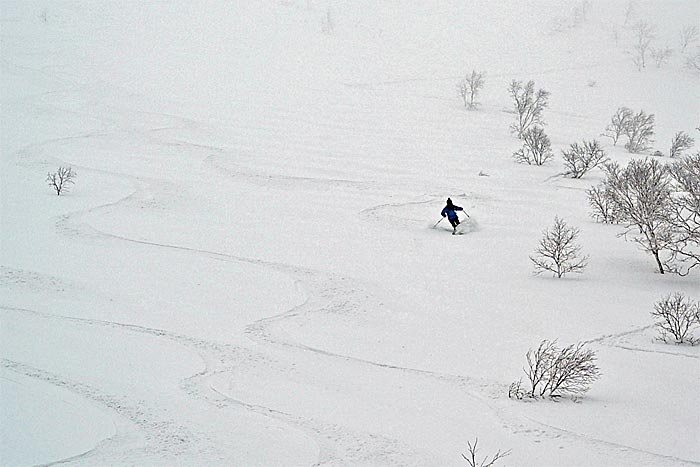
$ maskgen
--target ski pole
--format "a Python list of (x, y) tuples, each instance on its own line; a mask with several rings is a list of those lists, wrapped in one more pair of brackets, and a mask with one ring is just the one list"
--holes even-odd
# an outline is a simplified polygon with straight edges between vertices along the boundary
[(442, 217), (432, 228), (434, 229), (443, 219), (444, 221), (444, 217)]

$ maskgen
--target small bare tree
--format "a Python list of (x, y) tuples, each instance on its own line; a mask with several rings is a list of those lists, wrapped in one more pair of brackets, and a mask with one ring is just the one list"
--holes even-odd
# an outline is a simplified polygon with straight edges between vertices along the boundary
[(548, 106), (549, 92), (542, 89), (535, 91), (535, 86), (534, 81), (530, 81), (525, 85), (520, 81), (513, 80), (510, 85), (509, 92), (514, 101), (515, 106), (515, 110), (518, 120), (511, 125), (511, 132), (517, 134), (518, 138), (522, 139), (525, 132), (533, 126), (538, 125), (544, 125), (543, 116), (542, 116), (544, 109)]
[(577, 143), (571, 144), (569, 150), (562, 150), (562, 154), (566, 170), (564, 174), (576, 179), (580, 178), (586, 173), (605, 161), (607, 156), (597, 140), (587, 141), (584, 140), (581, 144)]
[(591, 216), (599, 222), (612, 224), (616, 224), (622, 221), (622, 214), (614, 201), (611, 190), (604, 182), (600, 184), (592, 187), (586, 191), (591, 209)]
[(529, 257), (534, 264), (536, 275), (545, 271), (551, 271), (559, 278), (570, 272), (581, 273), (587, 265), (588, 256), (579, 257), (582, 248), (574, 242), (579, 234), (579, 229), (568, 226), (565, 221), (556, 216), (552, 228), (545, 230), (534, 255)]
[(527, 368), (522, 368), (530, 383), (529, 397), (533, 398), (542, 397), (545, 393), (547, 389), (543, 389), (546, 384), (547, 375), (549, 374), (550, 367), (555, 358), (557, 350), (555, 341), (543, 340), (536, 350), (530, 349), (526, 352)]
[(614, 145), (616, 145), (620, 136), (626, 133), (628, 126), (634, 115), (633, 111), (626, 107), (619, 107), (611, 119), (611, 123), (605, 128), (605, 132), (601, 135), (612, 139)]
[(631, 160), (625, 169), (621, 168), (617, 163), (607, 163), (604, 167), (607, 177), (606, 184), (610, 198), (626, 224), (626, 231), (621, 235), (627, 238), (627, 234), (633, 234), (632, 240), (637, 243), (646, 251), (652, 254), (656, 261), (660, 273), (664, 274), (665, 270), (659, 254), (668, 248), (671, 241), (670, 231), (671, 227), (668, 221), (668, 217), (671, 207), (671, 181), (668, 168), (660, 163), (655, 159)]
[(700, 46), (693, 53), (689, 54), (686, 58), (685, 65), (687, 69), (694, 73), (700, 73)]
[(633, 61), (640, 71), (646, 67), (646, 56), (652, 42), (655, 37), (654, 27), (645, 21), (639, 21), (633, 26), (633, 30), (635, 37), (635, 42), (633, 46), (634, 57)]
[(503, 452), (499, 450), (496, 454), (492, 456), (489, 461), (489, 456), (485, 456), (483, 460), (480, 463), (477, 459), (478, 443), (478, 438), (475, 438), (473, 445), (468, 440), (467, 444), (468, 444), (469, 455), (462, 454), (462, 456), (467, 462), (470, 467), (490, 467), (494, 465), (500, 459), (507, 456), (511, 453), (511, 449)]
[(641, 109), (637, 114), (632, 115), (625, 128), (625, 133), (629, 141), (625, 144), (625, 148), (631, 153), (639, 153), (648, 150), (653, 140), (651, 139), (654, 134), (655, 117), (653, 113), (648, 115)]
[(471, 74), (466, 76), (458, 85), (458, 91), (464, 102), (465, 107), (471, 110), (476, 108), (479, 104), (476, 99), (477, 99), (479, 92), (484, 87), (484, 73), (473, 70)]
[(671, 145), (670, 152), (670, 157), (675, 158), (680, 157), (684, 151), (690, 149), (694, 144), (694, 139), (684, 132), (680, 131), (674, 135)]
[(697, 25), (687, 25), (681, 30), (680, 37), (680, 43), (681, 53), (685, 53), (688, 46), (697, 41), (700, 36), (700, 33)]
[(673, 50), (669, 47), (659, 48), (655, 48), (650, 48), (651, 55), (657, 67), (660, 68), (666, 64), (667, 64), (669, 60), (673, 54)]
[(599, 378), (600, 372), (595, 362), (596, 358), (594, 351), (585, 348), (584, 342), (565, 347), (554, 354), (554, 359), (550, 364), (545, 384), (543, 388), (549, 397), (555, 398), (565, 394), (578, 395), (587, 392), (593, 382)]
[(68, 185), (76, 183), (74, 181), (76, 174), (71, 167), (59, 167), (55, 173), (48, 173), (46, 180), (51, 187), (55, 190), (57, 195), (60, 196), (62, 192), (68, 191)]
[(624, 12), (624, 26), (626, 27), (637, 15), (637, 2), (633, 0), (630, 0), (626, 5)]
[[(585, 343), (573, 344), (561, 349), (557, 347), (556, 341), (543, 340), (536, 350), (531, 349), (526, 353), (527, 367), (523, 369), (530, 383), (530, 390), (526, 392), (520, 389), (520, 394), (525, 394), (532, 398), (545, 397), (556, 398), (566, 394), (575, 396), (587, 392), (594, 381), (600, 377), (600, 372), (595, 362), (596, 358), (595, 352), (585, 347)], [(519, 386), (519, 382), (511, 384), (511, 393), (514, 386)]]
[(659, 332), (659, 339), (667, 343), (670, 335), (673, 339), (674, 343), (679, 344), (687, 343), (694, 345), (700, 341), (692, 335), (692, 328), (696, 325), (700, 325), (698, 318), (700, 311), (700, 303), (695, 302), (685, 297), (680, 291), (664, 297), (655, 304), (655, 310), (650, 314), (657, 320), (655, 324)]
[(523, 133), (522, 137), (524, 146), (513, 154), (514, 159), (520, 163), (525, 163), (529, 165), (536, 165), (541, 166), (553, 157), (551, 150), (551, 143), (549, 138), (541, 127), (532, 127)]

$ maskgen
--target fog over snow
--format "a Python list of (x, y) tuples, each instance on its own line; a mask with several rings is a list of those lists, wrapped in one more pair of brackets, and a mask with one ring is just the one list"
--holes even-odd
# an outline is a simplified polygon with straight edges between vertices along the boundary
[[(700, 347), (660, 343), (650, 313), (661, 296), (677, 292), (700, 301), (700, 270), (685, 277), (658, 273), (653, 257), (622, 237), (623, 226), (597, 223), (591, 216), (585, 191), (605, 178), (598, 168), (579, 179), (565, 178), (561, 151), (576, 141), (599, 139), (609, 158), (624, 165), (635, 156), (601, 135), (619, 106), (656, 115), (653, 149), (668, 153), (672, 136), (681, 130), (700, 141), (700, 76), (684, 64), (700, 45), (696, 39), (682, 52), (679, 36), (684, 27), (700, 27), (700, 3), (696, 0), (579, 1), (555, 0), (370, 1), (366, 0), (138, 1), (0, 0), (0, 465), (143, 466), (466, 466), (467, 443), (478, 438), (479, 458), (511, 450), (496, 466), (700, 466)], [(508, 399), (509, 384), (524, 376), (525, 354), (546, 338), (563, 346), (583, 342), (595, 352), (601, 376), (583, 396), (556, 399)], [(529, 81), (552, 94), (543, 115), (555, 157), (542, 167), (516, 163), (512, 155), (523, 143), (508, 129), (515, 119), (508, 87), (512, 80)], [(580, 231), (578, 242), (589, 259), (583, 274), (534, 274), (530, 256), (556, 215)], [(657, 66), (651, 56), (641, 72), (634, 63), (634, 26), (642, 20), (654, 27), (653, 47), (674, 49), (667, 63)], [(455, 86), (472, 69), (485, 75), (476, 110), (466, 110)], [(70, 167), (78, 174), (68, 191), (57, 196), (44, 178), (61, 167)], [(447, 196), (464, 209), (459, 236), (440, 215)]]

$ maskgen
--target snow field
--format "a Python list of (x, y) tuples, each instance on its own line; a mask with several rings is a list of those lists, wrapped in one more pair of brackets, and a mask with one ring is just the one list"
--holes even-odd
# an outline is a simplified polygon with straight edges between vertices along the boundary
[[(556, 151), (582, 139), (597, 137), (619, 105), (657, 114), (659, 148), (678, 130), (690, 132), (700, 116), (698, 79), (685, 73), (677, 60), (664, 69), (638, 72), (608, 34), (622, 19), (623, 2), (592, 2), (589, 21), (576, 29), (553, 31), (575, 8), (569, 2), (445, 2), (438, 5), (323, 2), (145, 2), (2, 2), (2, 241), (0, 249), (0, 413), (2, 420), (1, 465), (30, 465), (63, 461), (72, 465), (462, 465), (467, 441), (478, 437), (484, 453), (512, 449), (505, 465), (696, 465), (700, 462), (697, 349), (655, 343), (649, 313), (659, 296), (678, 290), (700, 299), (698, 278), (655, 275), (653, 260), (616, 237), (617, 227), (595, 224), (588, 216), (584, 191), (602, 177), (597, 171), (580, 180), (563, 179), (559, 157), (544, 167), (520, 167), (510, 156), (520, 143), (507, 132), (512, 118), (506, 88), (511, 79), (532, 80), (553, 93), (546, 126)], [(508, 383), (520, 377), (526, 350), (546, 338), (566, 343), (590, 341), (604, 376), (580, 402), (517, 402), (506, 399)], [(528, 256), (556, 214), (581, 230), (580, 242), (591, 259), (585, 274), (558, 279), (534, 276)], [(639, 17), (653, 19), (663, 40), (673, 41), (680, 24), (699, 15), (697, 2), (639, 2)], [(473, 68), (487, 72), (480, 111), (465, 112), (454, 89), (458, 78)], [(466, 235), (452, 237), (442, 224), (432, 230), (447, 195), (470, 214)], [(66, 196), (54, 196), (42, 176), (62, 163), (78, 170), (77, 183)], [(622, 148), (606, 147), (611, 157), (624, 163), (630, 157)]]

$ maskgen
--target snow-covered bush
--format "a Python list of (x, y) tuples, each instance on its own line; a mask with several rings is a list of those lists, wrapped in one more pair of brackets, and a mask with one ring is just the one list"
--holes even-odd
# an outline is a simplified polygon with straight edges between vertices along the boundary
[(544, 109), (548, 106), (549, 92), (543, 89), (535, 90), (535, 86), (534, 81), (530, 81), (523, 86), (523, 82), (514, 80), (510, 84), (509, 92), (514, 102), (514, 110), (517, 115), (518, 120), (510, 126), (511, 132), (517, 134), (518, 138), (522, 139), (527, 130), (536, 125), (545, 125), (542, 116)]
[(589, 205), (592, 209), (591, 216), (599, 222), (605, 223), (616, 224), (622, 222), (622, 215), (613, 199), (610, 189), (604, 182), (600, 184), (592, 187), (586, 191), (588, 198)]
[(672, 158), (680, 157), (684, 151), (690, 149), (694, 144), (694, 139), (685, 132), (681, 131), (676, 133), (672, 139), (671, 147), (669, 153)]
[(654, 141), (650, 138), (654, 135), (654, 130), (655, 118), (654, 114), (646, 114), (642, 109), (636, 114), (632, 115), (625, 128), (625, 134), (628, 138), (628, 142), (625, 144), (625, 148), (632, 153), (640, 153), (650, 148), (650, 144)]
[(477, 99), (479, 92), (484, 87), (484, 73), (473, 70), (471, 74), (467, 76), (458, 83), (457, 87), (459, 94), (462, 98), (466, 108), (471, 109), (476, 108), (479, 104), (476, 99)]
[(56, 191), (56, 194), (60, 196), (62, 193), (68, 190), (68, 184), (75, 184), (74, 179), (76, 176), (76, 172), (70, 167), (59, 167), (56, 172), (52, 173), (48, 173), (46, 180), (51, 187)]
[(627, 126), (634, 114), (632, 110), (626, 107), (619, 107), (611, 119), (611, 123), (605, 128), (605, 132), (601, 135), (612, 139), (614, 145), (616, 145), (620, 136), (626, 133)]
[[(531, 349), (526, 353), (527, 365), (523, 370), (530, 384), (530, 389), (520, 392), (531, 398), (546, 397), (556, 398), (567, 394), (575, 396), (587, 392), (594, 381), (598, 379), (600, 375), (599, 369), (595, 363), (596, 357), (594, 350), (585, 348), (585, 343), (573, 344), (563, 348), (558, 348), (555, 341), (543, 340), (536, 350)], [(510, 386), (517, 386), (519, 390), (519, 381)]]
[(604, 151), (600, 146), (599, 142), (595, 140), (589, 141), (584, 140), (581, 144), (577, 143), (571, 144), (569, 150), (562, 150), (562, 154), (566, 170), (564, 174), (576, 179), (580, 178), (586, 173), (605, 161), (606, 156)]
[(637, 243), (646, 251), (654, 255), (660, 274), (665, 272), (660, 256), (661, 251), (668, 249), (670, 238), (670, 226), (668, 222), (668, 218), (671, 211), (671, 181), (668, 168), (654, 159), (632, 160), (623, 170), (618, 163), (609, 163), (605, 165), (607, 194), (615, 205), (615, 209), (621, 214), (621, 218), (626, 224), (626, 230), (622, 235), (626, 238), (631, 235), (633, 241)]
[(513, 154), (514, 159), (520, 163), (525, 163), (529, 165), (542, 165), (553, 157), (551, 150), (551, 143), (549, 138), (541, 127), (535, 127), (530, 128), (522, 134), (523, 143), (523, 147)]
[(500, 459), (507, 456), (511, 453), (511, 449), (503, 452), (500, 450), (489, 459), (489, 456), (485, 456), (483, 460), (480, 463), (477, 459), (477, 450), (478, 438), (475, 438), (473, 445), (469, 441), (467, 442), (469, 454), (468, 455), (462, 454), (462, 456), (467, 462), (470, 467), (490, 467), (494, 465)]
[(694, 345), (700, 341), (693, 336), (691, 331), (694, 326), (700, 325), (700, 303), (695, 302), (687, 298), (681, 292), (678, 292), (665, 296), (657, 302), (651, 315), (657, 320), (655, 325), (659, 332), (659, 339), (668, 343), (669, 336), (673, 338), (673, 342), (677, 344), (687, 343)]
[(539, 243), (534, 256), (529, 256), (534, 265), (536, 274), (546, 271), (552, 272), (559, 278), (570, 272), (579, 273), (583, 272), (587, 264), (587, 256), (579, 257), (582, 248), (574, 242), (579, 234), (579, 229), (568, 226), (565, 221), (561, 219), (557, 216), (551, 229), (547, 229), (543, 232), (543, 236)]

